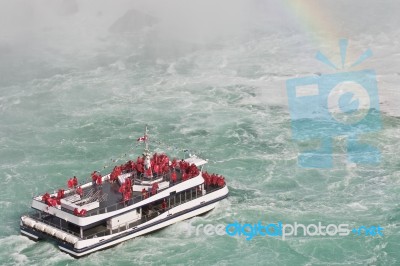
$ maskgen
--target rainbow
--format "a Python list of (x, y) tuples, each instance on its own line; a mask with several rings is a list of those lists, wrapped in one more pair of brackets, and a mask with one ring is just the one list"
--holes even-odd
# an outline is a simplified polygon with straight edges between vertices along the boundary
[[(284, 9), (286, 10), (297, 19), (302, 30), (309, 35), (311, 41), (321, 49), (326, 51), (325, 53), (329, 55), (329, 58), (333, 58), (336, 64), (332, 63), (324, 53), (318, 51), (316, 55), (316, 59), (336, 70), (355, 67), (372, 55), (372, 51), (368, 49), (357, 58), (358, 51), (348, 50), (348, 43), (346, 33), (339, 31), (339, 23), (326, 8), (322, 7), (320, 1), (316, 0), (283, 0), (279, 2), (282, 3)], [(347, 62), (346, 58), (349, 53), (351, 57), (355, 57), (353, 63)], [(335, 52), (339, 44), (340, 53)]]
[(296, 17), (303, 31), (309, 34), (312, 41), (319, 45), (323, 44), (326, 45), (337, 45), (337, 42), (340, 38), (347, 37), (342, 35), (338, 30), (337, 23), (329, 12), (321, 6), (319, 0), (282, 0), (283, 7), (292, 15)]

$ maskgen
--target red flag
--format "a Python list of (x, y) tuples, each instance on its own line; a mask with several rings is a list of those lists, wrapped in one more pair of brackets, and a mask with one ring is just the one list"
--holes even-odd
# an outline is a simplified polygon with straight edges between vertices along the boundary
[(145, 136), (138, 138), (137, 141), (140, 142), (147, 141), (147, 137), (145, 134)]

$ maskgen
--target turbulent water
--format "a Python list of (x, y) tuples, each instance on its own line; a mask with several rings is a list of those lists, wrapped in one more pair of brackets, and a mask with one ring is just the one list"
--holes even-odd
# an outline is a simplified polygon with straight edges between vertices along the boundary
[[(380, 164), (373, 166), (346, 163), (346, 147), (344, 138), (334, 138), (334, 166), (330, 169), (308, 169), (297, 166), (297, 156), (303, 146), (293, 140), (285, 83), (288, 78), (314, 75), (331, 71), (313, 58), (318, 48), (336, 54), (339, 48), (316, 43), (291, 20), (280, 23), (280, 16), (275, 14), (273, 0), (267, 6), (256, 0), (251, 12), (259, 11), (257, 16), (250, 14), (246, 2), (237, 3), (228, 11), (219, 7), (205, 16), (213, 4), (193, 6), (175, 0), (176, 13), (151, 12), (154, 2), (116, 7), (104, 1), (98, 6), (93, 2), (78, 3), (38, 1), (19, 6), (6, 0), (2, 14), (13, 13), (3, 20), (0, 48), (0, 162), (0, 205), (2, 221), (0, 225), (0, 265), (137, 265), (141, 264), (224, 265), (400, 265), (400, 215), (399, 128), (398, 87), (400, 58), (398, 53), (400, 33), (395, 27), (369, 22), (369, 28), (360, 23), (348, 28), (350, 45), (360, 54), (369, 47), (375, 56), (358, 69), (372, 68), (376, 71), (380, 93), (382, 129), (364, 138), (368, 143), (380, 149), (382, 156)], [(164, 143), (156, 150), (174, 156), (183, 156), (182, 149), (192, 149), (209, 160), (208, 171), (225, 175), (231, 195), (207, 215), (178, 223), (155, 233), (125, 242), (113, 248), (76, 260), (59, 250), (55, 244), (43, 241), (36, 243), (19, 234), (19, 217), (28, 211), (32, 196), (66, 186), (67, 179), (74, 175), (84, 180), (94, 170), (101, 170), (139, 155), (142, 148), (135, 143), (148, 123), (151, 139)], [(293, 236), (286, 239), (258, 236), (249, 241), (242, 237), (195, 235), (195, 227), (200, 224), (227, 224), (235, 221), (246, 223), (312, 223), (335, 224), (346, 223), (352, 226), (380, 226), (384, 228), (384, 236)], [(348, 23), (355, 23), (351, 16), (345, 16)], [(372, 15), (374, 6), (363, 15)], [(384, 13), (374, 17), (379, 22)]]

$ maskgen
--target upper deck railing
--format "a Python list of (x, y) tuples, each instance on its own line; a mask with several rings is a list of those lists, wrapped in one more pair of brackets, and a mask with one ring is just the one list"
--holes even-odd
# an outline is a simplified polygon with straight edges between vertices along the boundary
[[(123, 201), (121, 196), (121, 201), (117, 202), (110, 203), (109, 205), (91, 210), (87, 211), (85, 217), (88, 217), (96, 215), (114, 211), (122, 209), (128, 206), (132, 205), (141, 201), (144, 199), (144, 195), (139, 195), (133, 197), (126, 201)], [(133, 177), (133, 185), (138, 185), (138, 181), (144, 181), (144, 177), (142, 173), (138, 175), (136, 171), (128, 172), (122, 174), (131, 174), (130, 178)], [(172, 172), (171, 168), (167, 173), (153, 177), (156, 180), (162, 178), (159, 182), (170, 181), (170, 176)], [(182, 180), (181, 171), (178, 167), (177, 169), (173, 170), (179, 173), (176, 183), (175, 181), (173, 184), (170, 183), (169, 187), (163, 189), (158, 191), (157, 193), (170, 187), (176, 185), (185, 181), (186, 180)], [(72, 189), (65, 192), (65, 197), (71, 196), (77, 193)], [(63, 211), (77, 216), (73, 211), (65, 208), (60, 207)], [(81, 186), (86, 188), (94, 186), (89, 182)], [(43, 203), (41, 197), (37, 196), (32, 199)], [(104, 176), (104, 181), (109, 181), (109, 175)], [(148, 195), (149, 198), (154, 195)], [(201, 172), (198, 174), (201, 175)], [(151, 194), (150, 192), (147, 193)]]

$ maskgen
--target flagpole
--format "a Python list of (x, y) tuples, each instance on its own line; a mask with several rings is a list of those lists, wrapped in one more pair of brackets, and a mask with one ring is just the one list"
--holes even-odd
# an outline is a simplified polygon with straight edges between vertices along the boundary
[(148, 131), (148, 127), (146, 124), (144, 136), (145, 148), (145, 153), (149, 153), (148, 144), (148, 140), (147, 142), (148, 136), (147, 137)]

